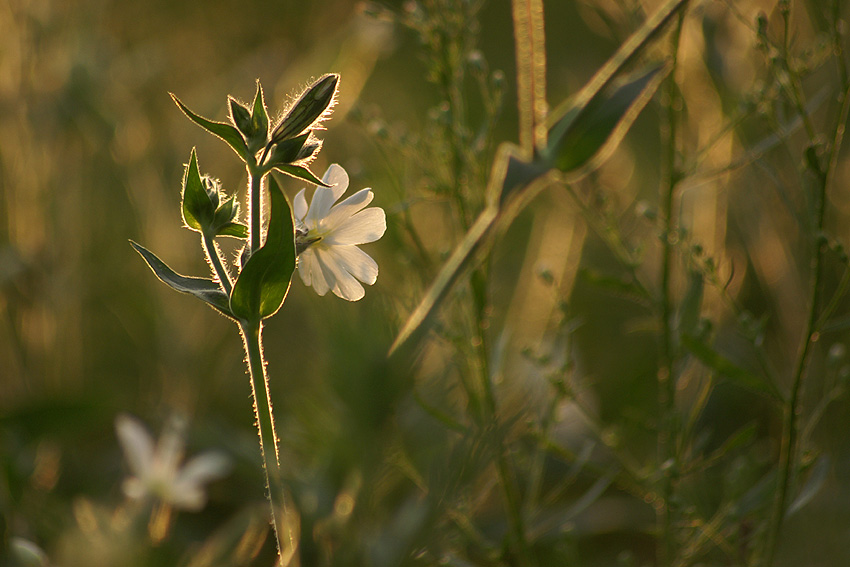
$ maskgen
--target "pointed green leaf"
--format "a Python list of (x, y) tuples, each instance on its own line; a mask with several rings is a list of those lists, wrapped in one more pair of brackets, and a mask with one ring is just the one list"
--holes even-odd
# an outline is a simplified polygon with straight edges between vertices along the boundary
[(154, 254), (134, 241), (130, 241), (131, 246), (139, 253), (160, 281), (177, 291), (193, 295), (211, 306), (228, 317), (235, 319), (230, 309), (228, 297), (221, 289), (217, 283), (210, 279), (183, 276), (175, 272)]
[(289, 203), (273, 176), (269, 176), (270, 214), (265, 242), (259, 250), (254, 251), (245, 264), (234, 285), (230, 300), (230, 305), (233, 312), (239, 319), (247, 321), (257, 321), (270, 316), (277, 312), (286, 297), (294, 270), (296, 260), (294, 221)]
[(236, 127), (243, 135), (247, 139), (254, 135), (255, 131), (250, 112), (247, 107), (243, 106), (233, 98), (228, 95), (228, 101), (230, 110), (231, 120)]
[(199, 170), (195, 149), (191, 151), (190, 161), (184, 175), (182, 197), (182, 213), (185, 224), (191, 229), (200, 232), (211, 222), (214, 212), (214, 208), (208, 194), (203, 185)]
[(267, 163), (267, 165), (275, 166), (276, 165), (287, 165), (291, 164), (299, 159), (299, 154), (310, 136), (311, 131), (309, 131), (297, 137), (287, 139), (275, 144)]
[(486, 208), (481, 214), (449, 258), (417, 307), (410, 315), (390, 348), (389, 355), (393, 355), (403, 345), (425, 330), (424, 324), (447, 295), (458, 278), (469, 266), (485, 237), (490, 233), (498, 217), (494, 209)]
[(327, 74), (320, 78), (307, 89), (302, 94), (287, 113), (272, 134), (272, 142), (278, 142), (301, 134), (322, 116), (331, 106), (335, 96), (339, 78), (338, 74)]
[(689, 0), (669, 0), (666, 4), (648, 18), (620, 47), (615, 53), (594, 75), (591, 79), (574, 98), (566, 101), (553, 111), (546, 120), (550, 129), (573, 110), (583, 108), (603, 91), (608, 88), (617, 76), (642, 53), (645, 47), (663, 30), (673, 17), (677, 14), (688, 4)]
[(563, 172), (572, 172), (581, 168), (592, 169), (607, 157), (620, 141), (640, 112), (669, 72), (669, 65), (656, 65), (646, 70), (599, 93), (584, 106), (568, 112), (550, 129), (548, 146), (542, 156), (544, 160)]
[(310, 171), (307, 167), (289, 164), (275, 164), (274, 168), (283, 173), (293, 177), (307, 181), (318, 186), (329, 187), (323, 181)]
[(263, 91), (260, 83), (258, 79), (257, 84), (257, 88), (253, 104), (253, 108), (251, 117), (254, 128), (254, 132), (262, 135), (264, 142), (268, 135), (269, 121), (265, 105)]
[(248, 227), (246, 225), (236, 222), (230, 222), (219, 227), (216, 231), (215, 236), (229, 236), (244, 239), (248, 237), (249, 233)]
[(211, 121), (196, 114), (186, 107), (173, 93), (169, 93), (172, 98), (181, 110), (194, 122), (201, 127), (225, 141), (245, 162), (249, 159), (249, 151), (239, 131), (233, 126), (229, 124)]

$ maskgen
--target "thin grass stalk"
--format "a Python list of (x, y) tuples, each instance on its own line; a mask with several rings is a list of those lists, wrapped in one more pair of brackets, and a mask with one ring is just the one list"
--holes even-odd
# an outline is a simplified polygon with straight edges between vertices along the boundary
[[(842, 73), (842, 91), (839, 97), (840, 107), (827, 158), (825, 171), (819, 164), (814, 172), (817, 177), (816, 212), (814, 232), (812, 236), (813, 256), (811, 268), (811, 284), (808, 317), (793, 376), (790, 394), (785, 408), (777, 490), (769, 526), (764, 555), (763, 566), (769, 567), (774, 564), (779, 538), (791, 491), (792, 478), (796, 465), (796, 454), (798, 450), (801, 393), (813, 346), (819, 339), (822, 326), (826, 322), (818, 306), (822, 303), (823, 284), (822, 280), (824, 259), (829, 244), (824, 234), (824, 224), (828, 187), (834, 173), (845, 130), (844, 126), (850, 110), (850, 89), (846, 73)], [(825, 309), (832, 309), (830, 304)]]
[(673, 212), (677, 186), (680, 178), (676, 162), (678, 119), (676, 100), (679, 95), (675, 77), (683, 19), (681, 13), (671, 38), (672, 50), (671, 72), (666, 81), (664, 96), (666, 106), (663, 166), (664, 170), (661, 187), (661, 205), (664, 225), (662, 231), (661, 300), (661, 327), (662, 331), (660, 361), (658, 372), (658, 403), (661, 422), (658, 429), (658, 458), (661, 477), (661, 501), (656, 505), (657, 523), (659, 528), (658, 565), (663, 567), (671, 565), (675, 554), (674, 549), (673, 519), (674, 515), (672, 504), (678, 466), (675, 438), (677, 431), (675, 396), (676, 389), (674, 333), (673, 324), (674, 309), (672, 293), (672, 278), (674, 247), (673, 234), (677, 227)]
[(531, 156), (534, 151), (545, 147), (547, 134), (545, 122), (548, 111), (546, 99), (546, 67), (543, 6), (541, 0), (512, 0), (517, 72), (517, 88), (519, 119), (519, 144), (525, 156)]

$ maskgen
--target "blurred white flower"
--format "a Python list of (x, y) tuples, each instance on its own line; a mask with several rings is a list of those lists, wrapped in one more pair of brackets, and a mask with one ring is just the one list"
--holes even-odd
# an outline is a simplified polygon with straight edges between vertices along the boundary
[(175, 418), (169, 421), (156, 445), (144, 425), (135, 418), (120, 414), (116, 419), (116, 432), (131, 473), (121, 486), (128, 497), (135, 500), (151, 498), (178, 509), (197, 511), (206, 504), (205, 484), (223, 476), (228, 472), (230, 464), (228, 458), (221, 453), (209, 452), (194, 457), (181, 467), (184, 452), (183, 423)]
[(299, 273), (305, 285), (312, 286), (319, 295), (325, 295), (329, 289), (340, 298), (352, 301), (360, 300), (366, 292), (360, 282), (370, 285), (375, 283), (378, 273), (378, 265), (370, 256), (357, 247), (362, 244), (373, 242), (382, 237), (386, 229), (386, 218), (383, 209), (377, 207), (365, 208), (372, 200), (374, 196), (371, 189), (363, 189), (337, 204), (333, 204), (348, 190), (349, 176), (341, 166), (333, 163), (325, 173), (322, 181), (331, 187), (317, 187), (308, 209), (304, 188), (296, 195), (293, 206), (296, 223)]

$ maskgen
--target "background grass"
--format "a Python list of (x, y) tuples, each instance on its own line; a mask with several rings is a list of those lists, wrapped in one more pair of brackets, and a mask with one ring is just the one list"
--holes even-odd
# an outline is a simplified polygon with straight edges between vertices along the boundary
[[(211, 310), (158, 284), (126, 241), (142, 241), (181, 273), (206, 274), (193, 233), (180, 228), (179, 184), (192, 146), (197, 148), (201, 170), (221, 179), (227, 191), (244, 191), (245, 175), (229, 149), (186, 120), (169, 99), (169, 90), (203, 116), (224, 120), (226, 93), (249, 101), (260, 78), (272, 114), (312, 78), (330, 71), (341, 73), (340, 100), (314, 171), (338, 162), (350, 172), (352, 190), (370, 186), (389, 217), (386, 237), (365, 248), (381, 265), (378, 282), (358, 304), (316, 295), (295, 279), (284, 309), (266, 325), (265, 344), (289, 484), (302, 516), (302, 563), (316, 564), (585, 565), (651, 565), (658, 559), (657, 490), (668, 470), (657, 456), (661, 280), (665, 122), (673, 92), (675, 165), (684, 174), (676, 190), (669, 299), (675, 309), (677, 342), (686, 328), (700, 341), (674, 355), (677, 465), (670, 564), (755, 565), (770, 525), (783, 432), (783, 397), (790, 391), (812, 297), (817, 181), (805, 159), (810, 143), (825, 169), (839, 115), (844, 41), (833, 33), (847, 6), (814, 0), (790, 3), (787, 45), (781, 7), (770, 1), (696, 3), (683, 21), (674, 90), (655, 97), (604, 167), (574, 185), (552, 182), (497, 240), (486, 267), (485, 372), (474, 339), (474, 286), (458, 285), (416, 359), (394, 367), (384, 357), (395, 334), (465, 230), (461, 204), (479, 210), (496, 142), (518, 139), (511, 7), (507, 3), (452, 0), (361, 5), (341, 0), (305, 2), (216, 1), (208, 3), (8, 0), (0, 6), (0, 492), (4, 562), (12, 536), (36, 542), (56, 565), (271, 565), (274, 553), (264, 518), (263, 484), (243, 357), (236, 330)], [(841, 294), (807, 359), (790, 499), (811, 495), (782, 525), (777, 565), (846, 565), (850, 520), (846, 331), (847, 303)], [(126, 506), (119, 485), (126, 472), (113, 430), (119, 412), (136, 414), (157, 431), (174, 411), (190, 417), (189, 453), (217, 447), (234, 458), (232, 475), (214, 484), (204, 512), (179, 514), (166, 541), (154, 546), (145, 538), (145, 511)], [(548, 97), (553, 107), (580, 88), (657, 3), (590, 1), (545, 3)], [(840, 150), (827, 190), (820, 311), (830, 302), (847, 273), (849, 160)], [(525, 543), (511, 536), (510, 489), (517, 491)], [(492, 383), (498, 405), (492, 420), (481, 418), (484, 383)], [(652, 46), (645, 58), (670, 57), (670, 39)], [(787, 85), (797, 82), (805, 107), (803, 120)], [(490, 127), (478, 146), (473, 142), (480, 126)], [(304, 185), (287, 179), (289, 197)]]

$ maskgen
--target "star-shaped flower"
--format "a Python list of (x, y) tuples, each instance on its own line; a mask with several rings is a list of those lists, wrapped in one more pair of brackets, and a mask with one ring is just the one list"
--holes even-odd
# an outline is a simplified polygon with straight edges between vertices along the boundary
[(299, 274), (305, 285), (312, 286), (319, 295), (325, 295), (329, 289), (339, 297), (353, 302), (362, 298), (366, 292), (360, 282), (370, 285), (375, 283), (378, 273), (378, 265), (370, 256), (358, 248), (358, 245), (374, 242), (382, 237), (386, 229), (386, 218), (383, 209), (377, 207), (365, 208), (372, 200), (374, 196), (370, 188), (361, 190), (339, 203), (335, 204), (348, 188), (349, 178), (345, 170), (335, 163), (328, 168), (322, 181), (331, 187), (317, 187), (308, 209), (304, 188), (296, 195), (293, 207), (296, 221)]
[(184, 440), (182, 434), (182, 423), (177, 420), (169, 422), (156, 445), (145, 427), (136, 419), (126, 415), (119, 415), (116, 420), (116, 431), (132, 476), (124, 480), (123, 489), (128, 497), (135, 500), (152, 498), (175, 508), (196, 511), (202, 508), (206, 501), (205, 484), (226, 474), (229, 468), (229, 460), (221, 453), (207, 452), (190, 459), (184, 466), (180, 466), (184, 452)]

